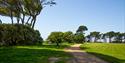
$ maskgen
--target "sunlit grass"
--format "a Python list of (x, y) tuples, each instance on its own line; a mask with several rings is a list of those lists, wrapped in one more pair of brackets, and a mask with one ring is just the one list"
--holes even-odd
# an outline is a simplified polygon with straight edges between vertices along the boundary
[(48, 44), (40, 46), (34, 46), (36, 45), (32, 46), (18, 46), (4, 47), (0, 47), (0, 63), (49, 63), (48, 59), (51, 57), (64, 58), (62, 59), (73, 57), (71, 55), (63, 51), (63, 48), (68, 47), (68, 45), (62, 45), (59, 47), (58, 47), (55, 45), (46, 45)]
[(111, 43), (86, 43), (81, 46), (81, 47), (83, 50), (89, 52), (87, 53), (93, 54), (105, 60), (110, 62), (111, 63), (125, 63), (125, 44)]

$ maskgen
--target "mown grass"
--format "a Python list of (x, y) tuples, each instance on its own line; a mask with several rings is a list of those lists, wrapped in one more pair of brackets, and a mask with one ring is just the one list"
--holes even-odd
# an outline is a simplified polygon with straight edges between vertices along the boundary
[(0, 47), (0, 63), (49, 63), (49, 60), (48, 59), (52, 57), (63, 58), (63, 60), (66, 61), (64, 59), (67, 58), (73, 57), (71, 55), (63, 51), (63, 48), (70, 46), (68, 45), (64, 44), (66, 45), (60, 45), (62, 46), (58, 47), (55, 45), (46, 45), (48, 44), (44, 45), (40, 46), (41, 45), (37, 46), (39, 45), (29, 46), (18, 46), (4, 47)]
[(85, 51), (98, 57), (104, 60), (109, 62), (110, 63), (125, 63), (125, 44), (111, 43), (86, 43), (82, 45), (81, 44), (81, 48)]

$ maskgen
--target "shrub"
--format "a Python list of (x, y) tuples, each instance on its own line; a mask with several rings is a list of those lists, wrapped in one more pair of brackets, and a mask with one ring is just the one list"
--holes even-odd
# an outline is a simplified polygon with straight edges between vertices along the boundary
[(5, 44), (5, 46), (16, 45), (31, 45), (39, 43), (42, 43), (43, 40), (41, 36), (40, 38), (40, 34), (38, 30), (35, 30), (31, 28), (28, 26), (20, 24), (13, 24), (15, 25), (9, 24), (0, 24), (0, 46), (4, 46)]

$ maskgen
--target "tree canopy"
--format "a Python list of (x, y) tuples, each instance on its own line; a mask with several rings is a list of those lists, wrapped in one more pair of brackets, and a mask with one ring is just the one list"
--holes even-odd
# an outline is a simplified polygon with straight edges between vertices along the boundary
[[(37, 16), (41, 13), (42, 9), (47, 5), (53, 6), (51, 5), (56, 4), (54, 1), (55, 0), (0, 0), (0, 15), (2, 16), (6, 16), (11, 18), (12, 25), (14, 23), (13, 20), (14, 16), (17, 20), (17, 24), (24, 24), (22, 25), (26, 24), (27, 26), (27, 24), (31, 26), (31, 28), (35, 28), (34, 27), (36, 20)], [(28, 18), (26, 21), (26, 16)]]

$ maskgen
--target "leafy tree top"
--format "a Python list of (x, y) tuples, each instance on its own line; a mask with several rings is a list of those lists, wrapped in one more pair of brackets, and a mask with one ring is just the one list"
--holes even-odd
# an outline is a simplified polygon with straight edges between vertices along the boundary
[(85, 33), (83, 32), (88, 30), (88, 28), (86, 26), (82, 25), (80, 26), (79, 27), (76, 32), (77, 33)]

